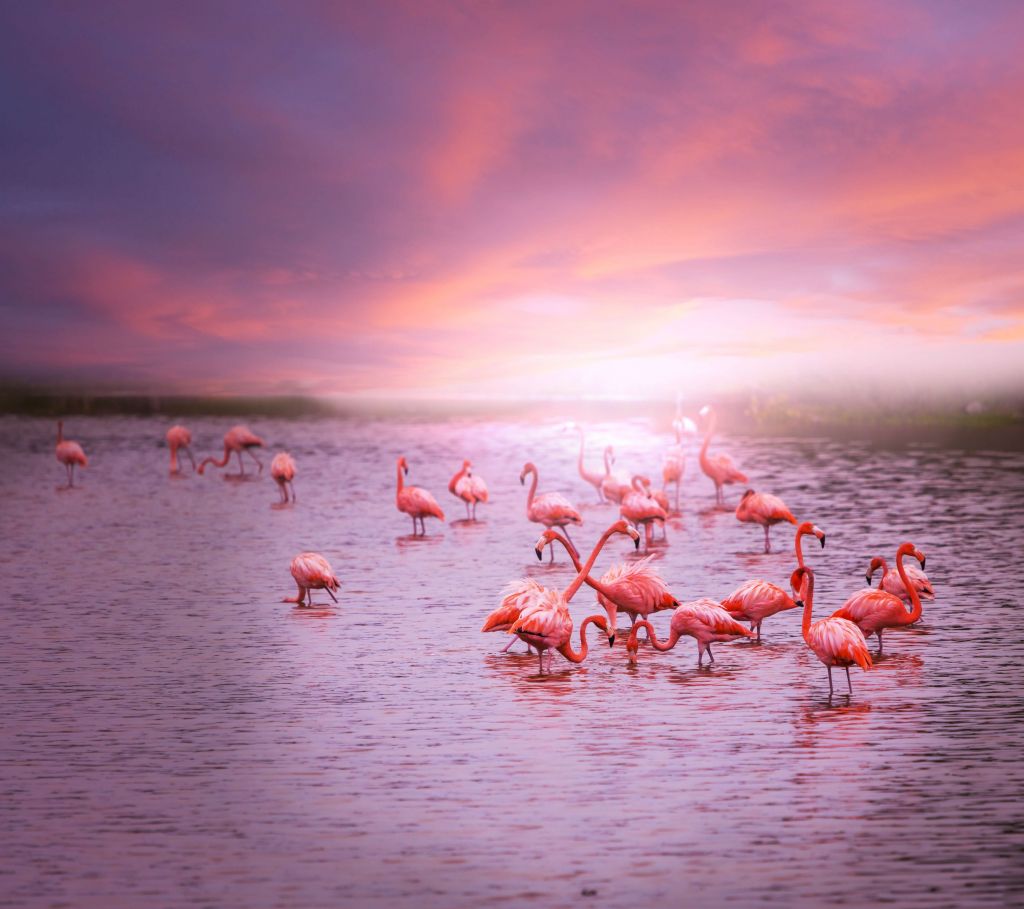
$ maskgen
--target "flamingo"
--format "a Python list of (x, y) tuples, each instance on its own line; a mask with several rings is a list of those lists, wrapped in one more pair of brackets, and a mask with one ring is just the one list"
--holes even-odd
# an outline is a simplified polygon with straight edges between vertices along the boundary
[(575, 423), (570, 423), (567, 428), (577, 430), (580, 435), (580, 447), (578, 459), (578, 471), (581, 478), (588, 483), (595, 487), (599, 497), (599, 502), (604, 503), (605, 499), (602, 490), (602, 485), (605, 478), (609, 472), (606, 459), (606, 474), (588, 471), (585, 467), (584, 462), (584, 456), (585, 434), (583, 427)]
[(756, 640), (761, 641), (761, 625), (764, 619), (785, 610), (794, 608), (799, 604), (785, 590), (770, 582), (758, 579), (746, 581), (721, 602), (721, 606), (736, 620), (750, 621), (750, 631), (756, 631)]
[(425, 536), (426, 531), (424, 520), (425, 516), (433, 516), (443, 521), (445, 517), (443, 511), (431, 493), (420, 487), (403, 485), (403, 470), (406, 475), (409, 471), (406, 460), (404, 456), (397, 459), (397, 477), (396, 506), (399, 511), (409, 514), (413, 520), (413, 535), (417, 533), (417, 518)]
[[(448, 485), (449, 492), (464, 501), (466, 506), (467, 519), (476, 520), (475, 508), (478, 501), (488, 502), (488, 491), (484, 480), (471, 472), (472, 463), (468, 460), (464, 460), (461, 469), (453, 476)], [(472, 514), (469, 512), (472, 505)]]
[[(301, 606), (313, 607), (312, 589), (325, 589), (336, 604), (337, 600), (333, 592), (338, 590), (339, 583), (328, 561), (320, 554), (313, 552), (303, 552), (293, 558), (290, 567), (290, 571), (298, 587), (298, 593), (296, 597), (286, 598), (281, 602), (295, 603)], [(308, 603), (303, 602), (308, 598)]]
[(645, 534), (645, 548), (652, 540), (652, 524), (656, 521), (664, 522), (667, 518), (667, 513), (656, 500), (650, 497), (645, 490), (645, 484), (649, 486), (649, 480), (645, 477), (637, 475), (632, 478), (632, 492), (623, 498), (620, 507), (621, 516), (638, 525), (643, 525)]
[(73, 481), (74, 467), (78, 465), (84, 468), (88, 463), (85, 453), (78, 442), (63, 439), (63, 421), (58, 421), (58, 431), (55, 452), (56, 459), (65, 466), (67, 475), (67, 488), (73, 488)]
[[(481, 630), (482, 633), (508, 631), (519, 617), (523, 609), (537, 598), (544, 590), (534, 579), (522, 578), (508, 584), (501, 592), (502, 599), (498, 607), (488, 615)], [(516, 640), (514, 636), (500, 652), (506, 653)], [(531, 653), (534, 647), (527, 641), (528, 647)]]
[[(614, 635), (616, 628), (618, 610), (630, 616), (632, 626), (640, 615), (646, 619), (652, 612), (679, 607), (679, 603), (671, 593), (663, 579), (651, 563), (653, 555), (634, 562), (616, 564), (605, 573), (599, 581), (595, 581), (588, 575), (584, 581), (596, 591), (598, 601), (607, 613), (609, 627)], [(581, 567), (577, 554), (569, 542), (555, 530), (546, 530), (541, 536), (535, 549), (538, 559), (542, 559), (542, 550), (547, 543), (559, 542), (567, 551), (578, 572)], [(635, 533), (635, 546), (639, 547), (639, 533)]]
[(795, 576), (799, 588), (804, 590), (803, 601), (802, 635), (808, 646), (828, 670), (830, 698), (833, 692), (832, 669), (834, 665), (845, 668), (849, 690), (852, 695), (852, 685), (849, 674), (849, 667), (855, 664), (866, 670), (873, 666), (864, 636), (856, 624), (844, 618), (834, 616), (811, 623), (814, 586), (814, 571), (805, 566), (797, 569)]
[(685, 455), (680, 445), (666, 452), (663, 460), (662, 473), (663, 484), (662, 488), (663, 494), (670, 483), (675, 483), (674, 511), (678, 512), (680, 508), (679, 502), (680, 498), (680, 487), (685, 473)]
[(263, 440), (250, 431), (246, 425), (236, 425), (224, 435), (224, 455), (220, 461), (213, 457), (208, 457), (200, 463), (197, 472), (202, 476), (206, 465), (211, 463), (218, 468), (222, 468), (226, 466), (232, 453), (237, 454), (240, 468), (239, 476), (245, 476), (244, 465), (242, 455), (243, 451), (255, 460), (261, 473), (263, 467), (262, 463), (252, 451), (252, 447), (263, 447)]
[[(538, 470), (532, 462), (527, 462), (522, 469), (520, 477), (521, 484), (525, 486), (525, 477), (532, 472), (533, 477), (527, 498), (526, 513), (529, 520), (549, 528), (556, 526), (564, 529), (568, 538), (568, 524), (582, 525), (582, 518), (571, 502), (559, 493), (551, 493), (535, 494), (538, 481)], [(551, 560), (553, 561), (553, 550), (551, 550)]]
[[(668, 516), (670, 512), (670, 504), (666, 493), (663, 488), (662, 490), (653, 489), (649, 480), (645, 477), (643, 478), (645, 494), (656, 502)], [(661, 521), (662, 539), (667, 540), (665, 527), (665, 523)]]
[(196, 463), (190, 448), (191, 442), (191, 433), (187, 428), (181, 425), (174, 425), (166, 432), (166, 439), (170, 452), (170, 475), (176, 475), (180, 473), (178, 458), (178, 449), (183, 450), (188, 456), (194, 471), (196, 470)]
[(626, 642), (630, 665), (635, 665), (637, 661), (639, 628), (646, 628), (651, 645), (657, 650), (664, 652), (673, 648), (682, 635), (689, 635), (696, 639), (698, 646), (698, 667), (702, 666), (702, 653), (707, 652), (710, 662), (715, 662), (710, 643), (734, 640), (739, 637), (754, 637), (754, 633), (732, 618), (718, 603), (708, 598), (684, 603), (676, 608), (671, 619), (669, 637), (664, 643), (658, 640), (650, 623), (645, 620), (636, 621)]
[[(907, 588), (903, 583), (897, 571), (888, 568), (886, 560), (880, 557), (876, 557), (871, 560), (866, 577), (867, 583), (870, 587), (875, 570), (882, 569), (882, 575), (879, 584), (879, 589), (885, 590), (899, 597), (909, 603), (911, 599)], [(922, 600), (934, 600), (934, 591), (930, 581), (922, 570), (914, 564), (904, 566), (906, 575)]]
[(905, 556), (915, 557), (923, 569), (925, 565), (925, 555), (910, 542), (905, 542), (897, 549), (896, 564), (898, 573), (911, 598), (911, 610), (907, 610), (906, 605), (900, 597), (883, 589), (868, 587), (853, 594), (840, 609), (833, 614), (833, 618), (848, 620), (858, 627), (865, 638), (876, 633), (879, 647), (877, 653), (882, 654), (882, 631), (887, 628), (911, 625), (921, 617), (922, 605), (918, 592), (903, 563)]
[(748, 482), (747, 476), (740, 471), (728, 454), (722, 453), (712, 456), (707, 455), (709, 443), (714, 433), (717, 423), (717, 415), (709, 404), (701, 409), (699, 416), (710, 416), (705, 437), (700, 452), (699, 460), (702, 471), (714, 482), (716, 489), (716, 504), (724, 506), (723, 486), (739, 482), (744, 483)]
[(630, 535), (636, 541), (638, 534), (628, 522), (621, 520), (608, 527), (599, 539), (585, 564), (578, 572), (576, 577), (563, 592), (544, 587), (530, 599), (509, 631), (538, 650), (540, 669), (542, 674), (545, 651), (556, 650), (572, 662), (579, 663), (588, 656), (585, 627), (592, 622), (602, 628), (608, 636), (609, 647), (614, 644), (614, 629), (609, 629), (605, 616), (589, 616), (581, 627), (581, 651), (575, 652), (571, 647), (573, 621), (569, 611), (568, 604), (587, 576), (603, 546), (611, 536), (618, 533)]
[(620, 504), (624, 497), (631, 492), (631, 484), (622, 477), (611, 474), (611, 468), (615, 460), (612, 446), (607, 446), (604, 451), (605, 475), (602, 481), (601, 492), (607, 501)]
[(764, 529), (764, 553), (771, 553), (769, 534), (772, 525), (785, 521), (795, 525), (799, 523), (779, 497), (770, 494), (757, 493), (749, 489), (744, 492), (735, 512), (737, 519), (742, 522), (760, 524)]
[(278, 485), (282, 503), (287, 503), (289, 498), (288, 492), (290, 488), (292, 503), (296, 501), (293, 480), (296, 474), (295, 462), (287, 452), (280, 452), (273, 457), (270, 470), (271, 475)]
[[(802, 537), (806, 535), (813, 534), (818, 540), (822, 549), (825, 547), (826, 539), (826, 533), (811, 522), (805, 521), (798, 526), (795, 536), (795, 551), (797, 562), (797, 568), (805, 567), (806, 564), (804, 559), (802, 547)], [(800, 596), (796, 586), (796, 570), (791, 577), (791, 587), (794, 593)]]

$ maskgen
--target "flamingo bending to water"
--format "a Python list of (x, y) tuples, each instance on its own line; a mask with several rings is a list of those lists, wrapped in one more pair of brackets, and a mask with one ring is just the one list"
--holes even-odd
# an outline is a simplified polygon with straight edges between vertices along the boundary
[(735, 512), (737, 519), (742, 522), (760, 524), (764, 529), (764, 553), (771, 553), (771, 548), (769, 534), (771, 526), (786, 520), (795, 525), (799, 523), (780, 498), (770, 494), (758, 493), (748, 489), (744, 494)]
[(588, 575), (600, 551), (611, 536), (618, 533), (633, 535), (637, 532), (628, 522), (621, 520), (608, 527), (598, 541), (585, 564), (579, 571), (576, 577), (563, 592), (548, 588), (540, 588), (540, 592), (532, 596), (509, 631), (539, 651), (540, 672), (543, 673), (545, 651), (556, 650), (572, 662), (581, 663), (587, 656), (587, 644), (584, 632), (586, 626), (592, 622), (602, 628), (608, 636), (609, 646), (614, 643), (614, 629), (609, 629), (604, 616), (589, 616), (581, 627), (581, 652), (573, 651), (571, 645), (573, 621), (568, 608), (568, 604)]
[(262, 463), (255, 455), (251, 449), (264, 446), (263, 440), (250, 431), (246, 425), (236, 425), (223, 436), (224, 448), (223, 458), (219, 461), (213, 457), (208, 457), (200, 463), (197, 472), (202, 475), (207, 464), (212, 464), (220, 469), (227, 465), (232, 453), (237, 453), (240, 471), (239, 476), (245, 476), (244, 465), (242, 455), (244, 451), (257, 463), (260, 474), (263, 467)]
[(708, 455), (708, 447), (717, 425), (717, 415), (709, 404), (701, 409), (699, 416), (710, 416), (705, 437), (700, 452), (699, 460), (702, 471), (714, 482), (716, 489), (716, 505), (724, 505), (723, 486), (739, 482), (744, 483), (748, 482), (747, 476), (741, 472), (728, 454), (720, 453), (712, 456)]
[[(874, 573), (879, 569), (883, 570), (878, 587), (897, 596), (906, 602), (911, 602), (911, 597), (898, 572), (888, 568), (885, 558), (876, 557), (871, 560), (866, 577), (866, 582), (870, 587)], [(916, 564), (904, 565), (905, 575), (922, 600), (934, 600), (934, 591), (930, 581), (924, 572)]]
[(476, 520), (475, 510), (477, 502), (487, 502), (489, 496), (487, 486), (483, 479), (471, 471), (472, 465), (469, 460), (464, 460), (461, 469), (453, 476), (448, 485), (449, 492), (464, 501), (466, 506), (467, 519)]
[(196, 465), (191, 449), (191, 433), (187, 428), (181, 425), (174, 425), (166, 432), (166, 439), (170, 452), (170, 474), (175, 475), (180, 473), (178, 458), (179, 449), (186, 453), (192, 465), (193, 471), (197, 470)]
[(841, 608), (833, 614), (833, 618), (845, 619), (854, 623), (866, 637), (876, 633), (879, 647), (878, 654), (882, 654), (882, 631), (887, 628), (906, 626), (918, 621), (921, 615), (922, 605), (918, 592), (903, 563), (905, 556), (915, 557), (923, 569), (925, 565), (925, 555), (909, 542), (905, 542), (897, 549), (896, 560), (897, 570), (910, 597), (912, 608), (908, 611), (904, 602), (899, 596), (879, 588), (865, 588), (852, 595)]
[(668, 516), (666, 510), (652, 497), (648, 493), (649, 480), (645, 477), (637, 475), (632, 478), (632, 492), (623, 498), (620, 507), (620, 515), (635, 524), (643, 526), (645, 535), (645, 547), (649, 545), (652, 539), (654, 522), (661, 521), (664, 530), (664, 523)]
[(63, 439), (63, 421), (58, 421), (58, 431), (55, 452), (56, 459), (65, 466), (67, 475), (67, 488), (73, 488), (74, 466), (86, 467), (88, 462), (85, 453), (78, 442)]
[(721, 602), (721, 606), (736, 620), (750, 621), (750, 631), (756, 631), (756, 640), (761, 641), (761, 625), (764, 619), (783, 611), (794, 608), (799, 604), (785, 590), (770, 582), (758, 579), (745, 582)]
[(282, 503), (287, 503), (289, 499), (288, 490), (291, 489), (291, 499), (294, 504), (296, 498), (293, 483), (296, 472), (295, 462), (287, 452), (280, 452), (273, 457), (270, 470), (272, 477), (278, 485)]
[[(533, 478), (529, 489), (526, 507), (526, 513), (529, 520), (549, 528), (557, 526), (563, 528), (567, 537), (569, 536), (567, 528), (569, 524), (583, 525), (582, 517), (569, 500), (559, 493), (544, 493), (537, 496), (538, 472), (533, 462), (527, 462), (522, 469), (520, 477), (521, 484), (525, 486), (525, 477), (531, 473)], [(551, 550), (551, 559), (553, 562), (553, 550)]]
[(849, 674), (849, 666), (857, 665), (866, 670), (873, 666), (864, 636), (856, 624), (844, 618), (834, 616), (811, 623), (813, 605), (814, 571), (806, 566), (797, 569), (795, 576), (798, 588), (804, 590), (803, 601), (802, 635), (808, 646), (827, 668), (831, 696), (833, 692), (832, 669), (836, 665), (845, 669), (849, 691), (852, 695), (852, 685)]
[(397, 477), (396, 506), (399, 511), (409, 514), (413, 521), (413, 535), (417, 533), (417, 518), (419, 522), (424, 536), (426, 534), (424, 518), (428, 516), (435, 517), (443, 521), (445, 517), (443, 511), (432, 494), (420, 487), (414, 486), (404, 486), (403, 479), (403, 472), (408, 475), (408, 468), (406, 460), (403, 455), (397, 459)]
[[(336, 604), (338, 602), (333, 592), (339, 589), (339, 583), (328, 561), (322, 555), (312, 552), (304, 552), (294, 557), (290, 566), (290, 571), (297, 584), (298, 590), (297, 596), (283, 599), (283, 602), (295, 603), (301, 606), (313, 607), (312, 589), (325, 589)], [(308, 596), (308, 603), (304, 602)]]
[[(522, 578), (508, 584), (501, 592), (502, 599), (498, 607), (487, 616), (481, 629), (482, 633), (502, 631), (509, 631), (518, 619), (523, 609), (535, 601), (541, 595), (544, 588), (532, 579)], [(513, 637), (501, 652), (507, 652), (517, 638)], [(528, 648), (532, 652), (533, 646), (527, 641)]]
[(650, 623), (645, 620), (638, 621), (633, 627), (627, 642), (630, 665), (635, 665), (637, 661), (638, 643), (638, 632), (641, 627), (646, 628), (651, 645), (657, 650), (664, 652), (673, 648), (681, 636), (686, 635), (694, 637), (698, 645), (698, 667), (702, 666), (703, 653), (707, 652), (710, 662), (715, 662), (710, 643), (734, 640), (739, 637), (754, 637), (754, 633), (735, 620), (716, 601), (707, 598), (681, 604), (674, 612), (671, 620), (669, 638), (663, 642), (658, 640)]

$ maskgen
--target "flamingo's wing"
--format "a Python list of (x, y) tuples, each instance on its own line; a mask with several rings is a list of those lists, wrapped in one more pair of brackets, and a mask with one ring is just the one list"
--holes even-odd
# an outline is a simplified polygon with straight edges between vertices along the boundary
[(845, 620), (857, 624), (886, 615), (895, 610), (902, 612), (905, 608), (901, 599), (888, 591), (875, 588), (867, 587), (856, 591), (832, 617)]
[(569, 500), (559, 493), (547, 493), (534, 497), (532, 511), (537, 521), (548, 525), (566, 523), (582, 523), (582, 517)]
[(523, 609), (519, 617), (509, 630), (538, 645), (556, 648), (570, 639), (573, 625), (571, 615), (560, 594), (555, 591), (544, 591), (549, 595), (544, 597), (542, 601)]
[(865, 669), (873, 665), (864, 636), (856, 624), (841, 618), (831, 617), (820, 620), (812, 625), (808, 633), (812, 648), (820, 656), (825, 655), (834, 660), (854, 663)]

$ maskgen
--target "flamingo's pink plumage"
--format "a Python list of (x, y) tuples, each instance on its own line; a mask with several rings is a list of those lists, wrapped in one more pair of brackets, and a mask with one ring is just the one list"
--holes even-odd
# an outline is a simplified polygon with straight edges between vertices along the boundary
[(293, 483), (296, 472), (296, 467), (293, 459), (287, 452), (280, 452), (273, 457), (270, 470), (272, 477), (278, 485), (283, 503), (287, 503), (289, 499), (288, 491), (291, 490), (291, 500), (296, 501)]
[(786, 591), (773, 583), (758, 579), (745, 582), (721, 602), (721, 606), (735, 619), (750, 622), (751, 631), (756, 631), (758, 641), (761, 637), (761, 625), (764, 619), (783, 611), (795, 608), (798, 604)]
[(771, 526), (780, 522), (787, 521), (795, 525), (799, 523), (780, 498), (774, 495), (763, 493), (758, 493), (748, 489), (744, 494), (735, 512), (737, 519), (742, 522), (760, 524), (764, 529), (764, 550), (766, 554), (771, 552), (769, 533)]
[(538, 481), (538, 470), (532, 462), (527, 462), (522, 469), (520, 477), (521, 484), (525, 484), (525, 479), (528, 474), (532, 474), (532, 479), (527, 498), (526, 513), (529, 520), (549, 528), (558, 527), (565, 529), (568, 537), (567, 527), (571, 524), (582, 525), (583, 521), (578, 511), (567, 498), (558, 493), (549, 493), (535, 494)]
[[(312, 607), (312, 589), (325, 589), (333, 600), (337, 602), (334, 592), (338, 590), (339, 583), (327, 559), (318, 553), (304, 552), (294, 557), (290, 566), (290, 571), (297, 584), (298, 592), (296, 597), (286, 598), (282, 601), (296, 603), (300, 606), (307, 605)], [(308, 598), (308, 603), (303, 602)]]
[(68, 480), (68, 488), (73, 487), (74, 466), (86, 467), (88, 463), (85, 453), (78, 442), (63, 439), (63, 421), (59, 421), (56, 447), (55, 452), (56, 459), (65, 466)]
[(263, 465), (253, 452), (252, 449), (256, 447), (262, 447), (264, 443), (262, 439), (254, 434), (246, 425), (235, 425), (223, 436), (224, 450), (223, 458), (219, 461), (213, 457), (208, 457), (199, 464), (198, 473), (203, 475), (206, 464), (212, 464), (219, 468), (226, 466), (232, 453), (237, 454), (239, 463), (240, 475), (244, 475), (244, 464), (242, 456), (243, 452), (248, 454), (256, 462), (261, 474)]
[(477, 502), (487, 502), (489, 497), (488, 489), (482, 477), (472, 473), (472, 463), (468, 460), (464, 460), (462, 466), (451, 479), (448, 485), (448, 491), (465, 502), (468, 519), (475, 520), (476, 516), (475, 512)]
[[(911, 597), (898, 572), (888, 567), (885, 558), (876, 557), (871, 560), (866, 577), (866, 582), (870, 586), (875, 572), (881, 568), (882, 574), (879, 584), (879, 588), (897, 596), (906, 602), (911, 602)], [(925, 573), (915, 564), (904, 565), (904, 570), (908, 580), (916, 591), (921, 600), (934, 600), (934, 590), (930, 581)]]
[(665, 651), (672, 649), (682, 635), (688, 635), (696, 639), (698, 646), (698, 666), (702, 665), (703, 653), (707, 652), (710, 662), (714, 662), (714, 657), (710, 647), (711, 643), (734, 640), (739, 637), (754, 637), (754, 634), (734, 619), (716, 601), (705, 598), (681, 604), (674, 612), (671, 620), (669, 638), (663, 642), (658, 640), (650, 623), (644, 620), (636, 622), (626, 643), (630, 662), (635, 664), (638, 650), (638, 632), (641, 627), (646, 628), (650, 642), (656, 650)]
[(622, 499), (620, 506), (620, 515), (633, 523), (644, 527), (645, 537), (645, 545), (650, 543), (652, 535), (652, 525), (656, 522), (664, 523), (668, 516), (666, 510), (648, 492), (649, 480), (645, 477), (637, 475), (632, 478), (632, 491)]
[(409, 472), (406, 460), (404, 456), (397, 460), (397, 475), (396, 506), (398, 510), (410, 515), (413, 520), (413, 533), (417, 534), (417, 519), (424, 535), (426, 533), (424, 519), (427, 515), (444, 521), (444, 513), (432, 494), (420, 487), (404, 485), (403, 476)]
[(191, 449), (191, 433), (187, 428), (181, 425), (174, 425), (167, 432), (165, 437), (170, 451), (170, 474), (178, 474), (180, 470), (178, 459), (178, 451), (182, 450), (187, 454), (194, 471), (197, 467)]
[(740, 471), (730, 456), (724, 453), (713, 455), (708, 455), (708, 447), (717, 425), (717, 417), (713, 409), (708, 405), (700, 410), (700, 415), (710, 417), (705, 436), (700, 452), (699, 461), (702, 471), (714, 482), (716, 489), (716, 504), (724, 505), (723, 486), (738, 483), (745, 483), (749, 480), (746, 475)]

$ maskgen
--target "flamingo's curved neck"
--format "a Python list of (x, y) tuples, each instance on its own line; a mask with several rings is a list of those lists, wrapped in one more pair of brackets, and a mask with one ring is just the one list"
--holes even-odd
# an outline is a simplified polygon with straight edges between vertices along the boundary
[(610, 449), (606, 448), (604, 452), (604, 456), (605, 476), (610, 478), (611, 474), (611, 459), (612, 455)]
[(396, 500), (398, 496), (402, 491), (404, 487), (403, 480), (403, 470), (402, 466), (399, 462), (397, 465), (397, 477)]
[(802, 548), (802, 537), (809, 532), (801, 527), (797, 532), (795, 540), (796, 555), (798, 564), (801, 568), (805, 567), (805, 563)]
[[(456, 490), (455, 488), (458, 482), (464, 477), (467, 472), (468, 468), (464, 465), (451, 479), (448, 485), (449, 493), (456, 494)], [(399, 489), (401, 489), (401, 472), (399, 472)]]
[(896, 563), (898, 572), (906, 590), (911, 599), (912, 609), (906, 615), (905, 620), (907, 624), (911, 624), (920, 618), (922, 607), (921, 601), (915, 586), (906, 575), (903, 563), (905, 557), (911, 554), (910, 551), (901, 548), (897, 555)]
[(576, 593), (593, 566), (599, 553), (607, 541), (614, 533), (619, 532), (614, 525), (604, 532), (591, 553), (585, 565), (581, 568), (575, 580), (563, 591), (563, 597), (567, 603)]
[(710, 441), (716, 429), (717, 415), (713, 410), (709, 416), (709, 421), (704, 440), (700, 452), (700, 459), (702, 464), (707, 461), (707, 452)]
[(885, 575), (889, 569), (888, 568), (887, 563), (885, 559), (880, 557), (878, 560), (880, 564), (879, 567), (881, 571), (881, 574), (878, 586), (879, 589), (882, 589)]
[(568, 660), (574, 663), (582, 663), (586, 658), (588, 654), (588, 644), (586, 636), (586, 629), (589, 624), (604, 620), (603, 616), (589, 616), (582, 623), (580, 629), (580, 650), (577, 652), (572, 650), (571, 640), (557, 649)]
[(638, 621), (635, 625), (632, 633), (638, 633), (641, 627), (646, 628), (649, 636), (651, 645), (657, 650), (663, 652), (673, 649), (681, 634), (674, 628), (670, 628), (669, 638), (665, 641), (659, 641), (651, 624), (646, 621)]
[[(582, 571), (582, 567), (577, 554), (566, 538), (557, 532), (553, 532), (553, 541), (556, 540), (561, 543), (569, 556), (575, 568), (578, 572)], [(614, 598), (610, 589), (587, 574), (584, 578), (584, 582), (593, 589), (614, 602)]]
[(223, 459), (219, 461), (213, 457), (207, 457), (200, 465), (200, 471), (204, 468), (206, 464), (210, 463), (219, 468), (222, 468), (226, 466), (232, 452), (231, 446), (225, 442)]
[(643, 495), (647, 496), (647, 491), (642, 481), (643, 479), (641, 476), (637, 475), (632, 477), (631, 484), (633, 490)]
[(804, 602), (804, 608), (802, 620), (802, 637), (807, 641), (811, 624), (813, 603), (813, 598), (814, 582), (813, 575), (808, 571), (803, 571), (802, 596)]
[(526, 505), (528, 514), (532, 505), (538, 481), (537, 471), (535, 467), (531, 467), (530, 472), (532, 476), (531, 484), (528, 493), (527, 503)]

